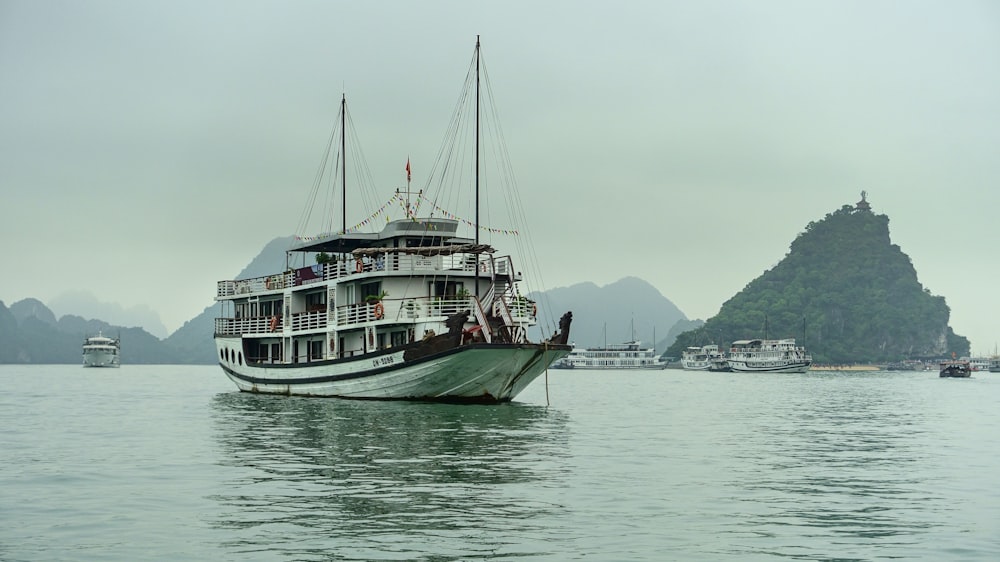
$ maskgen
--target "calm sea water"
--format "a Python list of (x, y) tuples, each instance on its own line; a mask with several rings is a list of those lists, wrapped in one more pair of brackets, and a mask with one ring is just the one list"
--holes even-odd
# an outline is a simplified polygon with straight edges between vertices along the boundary
[(1000, 374), (980, 374), (969, 380), (939, 379), (935, 373), (812, 373), (800, 375), (745, 375), (721, 373), (552, 371), (508, 406), (473, 406), (345, 401), (240, 394), (216, 367), (126, 365), (115, 371), (72, 366), (0, 366), (0, 560), (510, 560), (1000, 560)]

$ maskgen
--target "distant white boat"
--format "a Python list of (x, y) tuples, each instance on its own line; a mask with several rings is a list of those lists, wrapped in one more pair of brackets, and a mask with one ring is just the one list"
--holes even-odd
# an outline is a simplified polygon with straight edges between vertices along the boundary
[(603, 347), (589, 348), (575, 348), (564, 358), (552, 366), (556, 368), (604, 370), (653, 369), (665, 369), (667, 364), (661, 357), (657, 356), (653, 348), (643, 348), (640, 341), (632, 341), (619, 344), (607, 345)]
[(693, 346), (683, 351), (681, 360), (682, 368), (686, 370), (715, 370), (719, 371), (728, 370), (725, 357), (718, 345), (711, 344), (699, 347)]
[(796, 346), (794, 338), (775, 340), (741, 340), (733, 342), (728, 357), (729, 368), (736, 372), (774, 372), (803, 373), (808, 371), (812, 361), (811, 355), (802, 346)]
[(83, 346), (83, 366), (88, 367), (109, 367), (116, 368), (120, 366), (120, 340), (106, 337), (100, 331), (97, 336), (87, 337)]
[(990, 359), (985, 357), (974, 357), (972, 358), (968, 358), (969, 365), (971, 370), (975, 372), (979, 372), (980, 371), (985, 372), (990, 370)]

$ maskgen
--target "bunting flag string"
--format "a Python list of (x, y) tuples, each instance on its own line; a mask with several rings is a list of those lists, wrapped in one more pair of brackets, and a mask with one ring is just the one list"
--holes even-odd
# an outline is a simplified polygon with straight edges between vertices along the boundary
[[(451, 213), (425, 197), (422, 192), (417, 194), (416, 201), (407, 207), (407, 203), (397, 190), (380, 208), (365, 219), (344, 231), (329, 232), (311, 236), (294, 236), (297, 241), (312, 241), (339, 234), (354, 233), (360, 231), (362, 227), (370, 225), (379, 217), (384, 214), (386, 223), (390, 221), (388, 210), (393, 204), (398, 203), (403, 215), (415, 223), (425, 223), (418, 217), (421, 201), (425, 202), (444, 217), (461, 222), (472, 228), (476, 227), (474, 222)], [(513, 229), (499, 229), (480, 225), (478, 229), (491, 233), (518, 236), (520, 231)]]
[(395, 200), (400, 199), (399, 193), (395, 193), (392, 197), (370, 216), (362, 221), (344, 231), (329, 232), (311, 236), (295, 236), (295, 240), (308, 241), (316, 240), (338, 234), (352, 233), (359, 231), (362, 227), (370, 224), (381, 215), (385, 213), (386, 222), (390, 221), (386, 211)]
[[(457, 220), (473, 228), (477, 227), (474, 222), (460, 217), (440, 207), (435, 203), (425, 197), (421, 194), (418, 194), (418, 201), (417, 205), (419, 206), (419, 200), (424, 200), (437, 211), (447, 218), (454, 220)], [(499, 234), (518, 236), (519, 232), (514, 229), (499, 229), (480, 225), (479, 229), (483, 231)]]

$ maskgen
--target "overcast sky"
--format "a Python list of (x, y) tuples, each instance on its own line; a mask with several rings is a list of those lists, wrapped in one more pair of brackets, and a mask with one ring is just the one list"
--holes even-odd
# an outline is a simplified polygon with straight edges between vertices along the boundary
[(376, 183), (388, 199), (409, 156), (417, 183), (436, 155), (479, 33), (546, 289), (588, 281), (603, 285), (632, 274), (650, 282), (691, 318), (709, 318), (735, 293), (780, 260), (805, 225), (867, 194), (875, 212), (889, 215), (892, 240), (910, 257), (925, 288), (947, 299), (955, 332), (971, 338), (974, 353), (992, 353), (1000, 338), (1000, 262), (997, 258), (1000, 162), (1000, 2), (720, 1), (577, 2), (85, 1), (0, 0), (0, 252), (4, 270), (0, 299), (9, 304), (30, 296), (47, 301), (68, 290), (86, 289), (103, 301), (153, 307), (171, 332), (213, 302), (216, 281), (234, 276), (273, 238), (294, 234), (343, 92)]

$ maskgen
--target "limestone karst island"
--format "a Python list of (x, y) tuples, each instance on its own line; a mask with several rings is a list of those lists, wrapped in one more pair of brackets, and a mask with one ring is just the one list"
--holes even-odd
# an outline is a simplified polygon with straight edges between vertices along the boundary
[(846, 205), (807, 225), (791, 244), (788, 253), (777, 265), (749, 283), (746, 287), (723, 304), (718, 314), (708, 320), (699, 328), (680, 334), (666, 354), (678, 358), (686, 347), (713, 343), (724, 344), (747, 338), (794, 338), (811, 352), (815, 364), (870, 363), (883, 364), (908, 358), (936, 358), (969, 355), (970, 343), (966, 338), (955, 334), (948, 324), (950, 311), (944, 297), (933, 295), (921, 285), (910, 259), (890, 238), (888, 215), (873, 213), (864, 193), (856, 205)]

